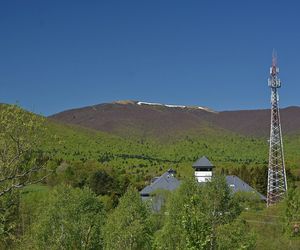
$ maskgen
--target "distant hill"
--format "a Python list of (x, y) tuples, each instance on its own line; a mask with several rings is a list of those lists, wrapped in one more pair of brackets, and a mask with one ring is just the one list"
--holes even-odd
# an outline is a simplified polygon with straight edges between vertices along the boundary
[[(270, 110), (246, 110), (217, 112), (205, 107), (195, 107), (176, 105), (165, 105), (157, 103), (150, 103), (134, 101), (118, 101), (120, 102), (107, 103), (75, 109), (64, 111), (49, 117), (50, 119), (69, 124), (73, 124), (88, 128), (123, 136), (137, 135), (147, 137), (155, 136), (162, 137), (188, 134), (192, 132), (202, 133), (202, 131), (208, 128), (220, 129), (247, 136), (268, 137), (269, 133), (270, 119)], [(282, 129), (284, 134), (291, 134), (300, 132), (300, 107), (289, 107), (281, 110)]]

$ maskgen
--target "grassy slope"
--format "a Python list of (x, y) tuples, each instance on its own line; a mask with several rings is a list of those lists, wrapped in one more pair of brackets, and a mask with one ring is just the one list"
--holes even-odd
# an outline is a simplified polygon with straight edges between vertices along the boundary
[[(170, 166), (183, 165), (188, 166), (200, 156), (205, 155), (218, 167), (253, 166), (260, 166), (267, 165), (268, 155), (268, 143), (266, 139), (254, 138), (237, 135), (226, 131), (214, 128), (210, 128), (200, 133), (190, 132), (180, 136), (163, 142), (159, 141), (154, 138), (141, 139), (137, 137), (127, 139), (112, 135), (91, 130), (84, 129), (77, 127), (58, 124), (51, 122), (48, 130), (49, 136), (54, 134), (58, 136), (60, 141), (54, 141), (49, 139), (45, 147), (49, 150), (55, 150), (56, 157), (71, 161), (82, 161), (93, 160), (119, 167), (129, 167), (133, 165), (145, 165), (150, 168), (155, 166), (162, 165), (166, 168)], [(300, 135), (286, 136), (284, 140), (287, 167), (294, 169), (299, 169), (300, 153), (298, 150), (300, 143)]]
[(255, 211), (248, 211), (243, 213), (240, 217), (247, 221), (250, 226), (250, 229), (254, 231), (256, 235), (257, 243), (256, 249), (272, 249), (276, 250), (289, 249), (293, 250), (299, 249), (300, 243), (300, 237), (288, 237), (284, 234), (283, 229), (284, 224), (283, 220), (284, 218), (283, 207), (282, 203), (268, 208), (264, 208), (263, 210)]
[[(266, 193), (265, 187), (262, 183), (264, 178), (261, 174), (257, 172), (256, 168), (262, 168), (266, 169), (268, 162), (268, 142), (266, 139), (247, 137), (231, 133), (231, 132), (208, 126), (200, 131), (190, 131), (164, 141), (158, 140), (154, 137), (150, 138), (132, 137), (123, 138), (118, 136), (74, 126), (58, 124), (51, 122), (48, 125), (48, 131), (46, 137), (50, 137), (44, 149), (55, 152), (55, 157), (61, 161), (67, 162), (69, 166), (86, 170), (98, 168), (111, 169), (118, 169), (127, 174), (131, 182), (139, 189), (143, 188), (153, 177), (161, 174), (171, 167), (176, 170), (179, 178), (185, 177), (189, 177), (193, 175), (192, 163), (199, 157), (205, 155), (215, 164), (217, 172), (226, 169), (228, 173), (237, 175), (259, 191), (264, 194)], [(300, 135), (285, 137), (286, 166), (296, 175), (300, 177), (300, 169), (298, 164), (300, 160), (300, 152), (297, 150), (300, 145)], [(59, 137), (59, 141), (50, 139), (53, 134)], [(245, 168), (249, 170), (249, 173), (245, 172)], [(237, 171), (237, 167), (243, 171)]]

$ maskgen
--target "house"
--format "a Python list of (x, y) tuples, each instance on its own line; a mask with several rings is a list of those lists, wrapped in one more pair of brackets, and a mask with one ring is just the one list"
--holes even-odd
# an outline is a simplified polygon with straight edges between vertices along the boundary
[[(181, 182), (175, 177), (176, 171), (170, 169), (159, 177), (153, 179), (150, 185), (146, 186), (140, 193), (142, 200), (152, 200), (152, 209), (155, 211), (159, 211), (164, 202), (164, 198), (157, 191), (173, 191), (179, 186)], [(194, 175), (196, 180), (200, 183), (204, 183), (210, 181), (213, 176), (213, 171), (214, 165), (204, 156), (196, 161), (192, 166), (194, 169)], [(245, 182), (238, 177), (233, 175), (226, 176), (227, 185), (231, 188), (233, 194), (240, 191), (245, 192), (251, 192), (257, 194), (262, 201), (266, 201), (266, 197), (261, 194)]]
[(251, 192), (257, 194), (260, 199), (264, 201), (266, 201), (266, 197), (265, 196), (261, 194), (245, 182), (238, 177), (233, 175), (228, 175), (230, 176), (226, 176), (226, 181), (229, 187), (232, 189), (233, 193), (241, 191), (246, 192)]
[[(200, 158), (191, 166), (195, 169), (195, 177), (198, 182), (201, 183), (205, 182), (210, 181), (213, 175), (213, 169), (214, 167), (212, 163), (204, 156)], [(226, 176), (226, 180), (227, 184), (231, 189), (233, 193), (240, 192), (251, 192), (257, 194), (260, 199), (265, 201), (266, 197), (261, 194), (241, 179), (239, 177), (232, 175), (228, 175), (230, 176)]]
[[(147, 186), (142, 190), (141, 189), (140, 194), (142, 198), (142, 200), (146, 201), (147, 200), (151, 200), (152, 202), (152, 209), (155, 211), (159, 211), (164, 202), (164, 198), (159, 194), (155, 192), (162, 191), (172, 191), (176, 189), (180, 184), (180, 181), (176, 178), (175, 177), (176, 171), (169, 169), (169, 170), (159, 177), (152, 179), (151, 184)], [(152, 195), (155, 194), (154, 196)]]

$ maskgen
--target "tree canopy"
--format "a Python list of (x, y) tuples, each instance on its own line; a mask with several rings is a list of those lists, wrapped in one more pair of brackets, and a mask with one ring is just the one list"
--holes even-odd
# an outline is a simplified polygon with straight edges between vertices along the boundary
[[(218, 230), (222, 226), (232, 224), (241, 212), (241, 207), (230, 191), (224, 177), (218, 176), (213, 178), (211, 182), (200, 184), (193, 179), (188, 180), (183, 183), (170, 199), (167, 204), (165, 224), (161, 230), (156, 235), (155, 245), (157, 249), (216, 249), (218, 245), (218, 240), (223, 238), (220, 235), (222, 231)], [(247, 235), (247, 230), (242, 234)], [(244, 238), (240, 237), (241, 242)]]
[(59, 186), (50, 193), (49, 197), (40, 210), (36, 219), (32, 226), (30, 233), (26, 237), (28, 238), (26, 247), (36, 249), (103, 249), (103, 226), (105, 222), (105, 217), (104, 208), (102, 203), (91, 190), (87, 189), (72, 188), (67, 186)]
[(108, 217), (107, 222), (104, 229), (104, 235), (105, 249), (115, 250), (130, 249), (134, 250), (145, 249), (151, 249), (152, 239), (152, 228), (150, 218), (150, 213), (149, 208), (146, 203), (143, 202), (138, 192), (133, 188), (131, 186), (120, 200), (119, 205), (115, 209)]
[(0, 196), (14, 189), (18, 189), (30, 184), (38, 182), (46, 176), (41, 176), (37, 173), (46, 166), (47, 158), (40, 149), (44, 138), (43, 134), (45, 131), (44, 119), (32, 113), (26, 112), (15, 105), (5, 105), (1, 106), (0, 115)]

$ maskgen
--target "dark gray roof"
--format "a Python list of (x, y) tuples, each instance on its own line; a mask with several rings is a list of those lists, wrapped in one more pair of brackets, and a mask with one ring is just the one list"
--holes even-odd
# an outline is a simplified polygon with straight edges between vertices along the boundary
[(214, 167), (212, 163), (204, 156), (200, 158), (192, 165), (193, 167), (194, 168), (212, 168)]
[(261, 194), (258, 192), (253, 188), (245, 182), (238, 177), (233, 175), (229, 175), (231, 176), (226, 176), (226, 181), (228, 185), (233, 191), (234, 192), (244, 191), (245, 192), (253, 192), (257, 194), (260, 198), (262, 200), (266, 200), (266, 197)]
[(147, 186), (142, 190), (141, 189), (140, 193), (142, 196), (149, 195), (153, 192), (157, 190), (167, 190), (171, 191), (176, 189), (180, 184), (180, 181), (174, 177), (174, 174), (169, 170), (159, 177), (154, 180), (151, 184)]
[[(151, 196), (151, 192), (152, 193), (157, 190), (167, 190), (171, 191), (176, 189), (182, 183), (174, 177), (174, 172), (169, 170), (159, 177), (156, 177), (151, 184), (145, 187), (140, 193), (142, 200), (147, 201), (145, 200), (150, 200), (153, 211), (158, 212), (161, 208), (165, 201), (163, 196), (159, 195)], [(254, 192), (259, 196), (261, 200), (266, 200), (266, 197), (261, 194), (254, 189), (245, 182), (238, 177), (232, 175), (230, 176), (226, 176), (226, 180), (227, 184), (231, 189), (234, 193), (239, 191), (250, 192)], [(201, 184), (206, 184), (204, 183), (198, 183)]]

